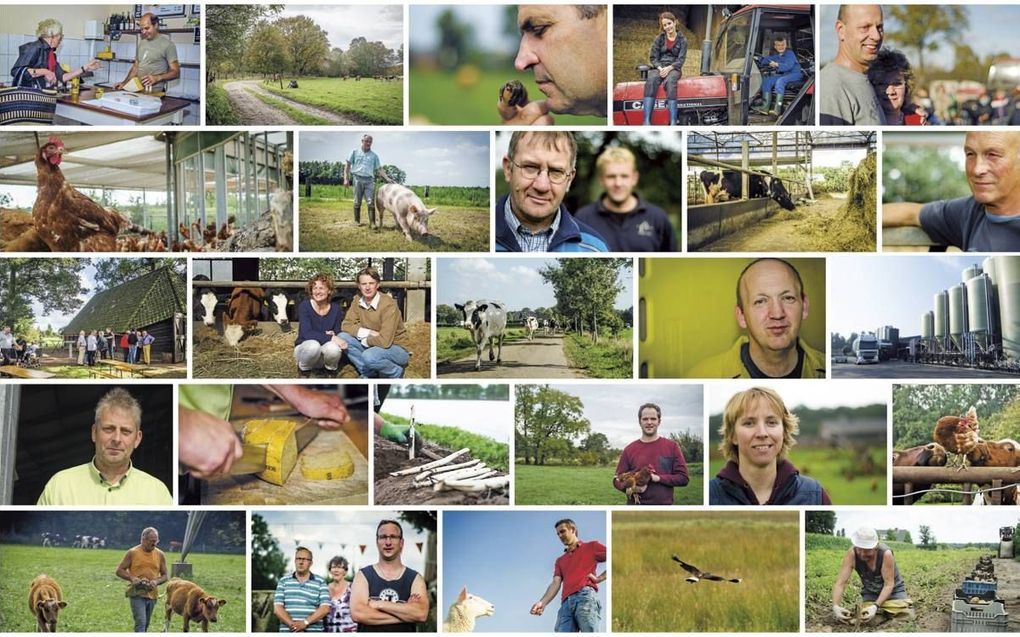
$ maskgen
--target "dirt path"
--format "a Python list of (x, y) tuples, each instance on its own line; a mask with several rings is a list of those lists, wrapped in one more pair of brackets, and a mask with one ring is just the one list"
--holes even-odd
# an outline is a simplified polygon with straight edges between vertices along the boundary
[(254, 92), (281, 101), (308, 114), (326, 120), (331, 124), (348, 125), (357, 125), (365, 123), (358, 119), (301, 103), (272, 93), (263, 88), (259, 80), (241, 80), (227, 83), (223, 85), (234, 110), (243, 125), (291, 125), (298, 124), (287, 114), (263, 102), (250, 93)]
[(1010, 559), (994, 559), (994, 570), (997, 580), (997, 597), (1003, 600), (1009, 619), (1009, 632), (1020, 630), (1020, 562)]
[(488, 362), (488, 348), (482, 351), (482, 363), (480, 371), (474, 371), (475, 355), (470, 356), (449, 364), (439, 365), (437, 369), (437, 375), (448, 375), (460, 378), (583, 378), (584, 374), (569, 367), (563, 348), (563, 335), (536, 335), (533, 341), (524, 340), (511, 343), (504, 342), (500, 366)]
[(811, 226), (809, 219), (813, 218), (822, 219), (835, 216), (844, 200), (826, 198), (807, 204), (799, 204), (794, 215), (782, 211), (767, 219), (725, 237), (703, 248), (704, 251), (749, 252), (790, 252), (817, 251), (816, 234), (804, 231)]

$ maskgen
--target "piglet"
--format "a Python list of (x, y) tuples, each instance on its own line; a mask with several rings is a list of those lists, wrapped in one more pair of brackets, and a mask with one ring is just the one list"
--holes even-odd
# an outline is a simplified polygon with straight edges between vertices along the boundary
[(428, 222), (429, 216), (436, 212), (436, 208), (429, 209), (413, 191), (400, 184), (389, 183), (381, 186), (377, 189), (375, 198), (376, 206), (380, 216), (380, 228), (385, 217), (384, 211), (390, 211), (397, 225), (403, 232), (408, 241), (413, 241), (412, 231), (421, 236), (428, 236)]

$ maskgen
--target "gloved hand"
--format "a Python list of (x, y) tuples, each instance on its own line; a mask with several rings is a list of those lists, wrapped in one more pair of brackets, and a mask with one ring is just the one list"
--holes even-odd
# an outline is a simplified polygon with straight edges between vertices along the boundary
[(408, 442), (408, 432), (411, 425), (402, 425), (383, 421), (380, 431), (380, 435), (387, 440), (399, 444), (406, 445)]
[(838, 621), (848, 621), (851, 617), (851, 613), (849, 610), (842, 607), (838, 605), (833, 605), (832, 610), (834, 618)]
[(872, 620), (876, 616), (878, 609), (878, 605), (871, 605), (861, 610), (860, 617), (862, 621), (867, 622)]

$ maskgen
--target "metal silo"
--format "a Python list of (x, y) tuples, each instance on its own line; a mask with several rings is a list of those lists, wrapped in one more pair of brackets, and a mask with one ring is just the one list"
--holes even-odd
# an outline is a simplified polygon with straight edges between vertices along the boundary
[(995, 270), (995, 264), (994, 257), (988, 257), (983, 260), (982, 265), (983, 272), (988, 275), (993, 285), (997, 285), (997, 276)]
[(991, 280), (987, 274), (982, 273), (966, 282), (968, 327), (970, 331), (974, 333), (976, 341), (981, 349), (985, 349), (989, 343), (994, 342), (994, 335), (997, 329), (993, 308), (992, 289)]
[(949, 310), (949, 331), (952, 339), (957, 348), (963, 350), (963, 335), (968, 331), (967, 327), (966, 302), (966, 290), (963, 284), (960, 284), (950, 287), (948, 292)]
[(992, 257), (999, 305), (999, 312), (1004, 356), (1009, 359), (1014, 360), (1020, 359), (1020, 257), (1009, 256)]
[(934, 295), (934, 334), (936, 338), (943, 339), (949, 335), (949, 304), (947, 291), (943, 290)]
[(976, 264), (968, 267), (963, 270), (961, 278), (961, 282), (965, 283), (969, 281), (983, 272), (982, 267)]
[(927, 311), (922, 317), (922, 323), (921, 334), (923, 339), (931, 339), (934, 334), (934, 315), (933, 311)]

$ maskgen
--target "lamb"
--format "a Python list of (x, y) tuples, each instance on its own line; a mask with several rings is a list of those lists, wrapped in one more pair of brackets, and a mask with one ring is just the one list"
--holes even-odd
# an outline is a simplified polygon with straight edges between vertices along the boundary
[(494, 605), (482, 598), (469, 593), (465, 586), (461, 591), (455, 602), (451, 605), (444, 623), (444, 632), (473, 632), (475, 625), (475, 618), (483, 616), (490, 616), (494, 614)]
[(62, 591), (60, 586), (55, 580), (44, 574), (40, 574), (31, 581), (29, 593), (29, 609), (37, 618), (37, 632), (57, 632), (57, 621), (59, 611), (68, 605), (62, 598)]

